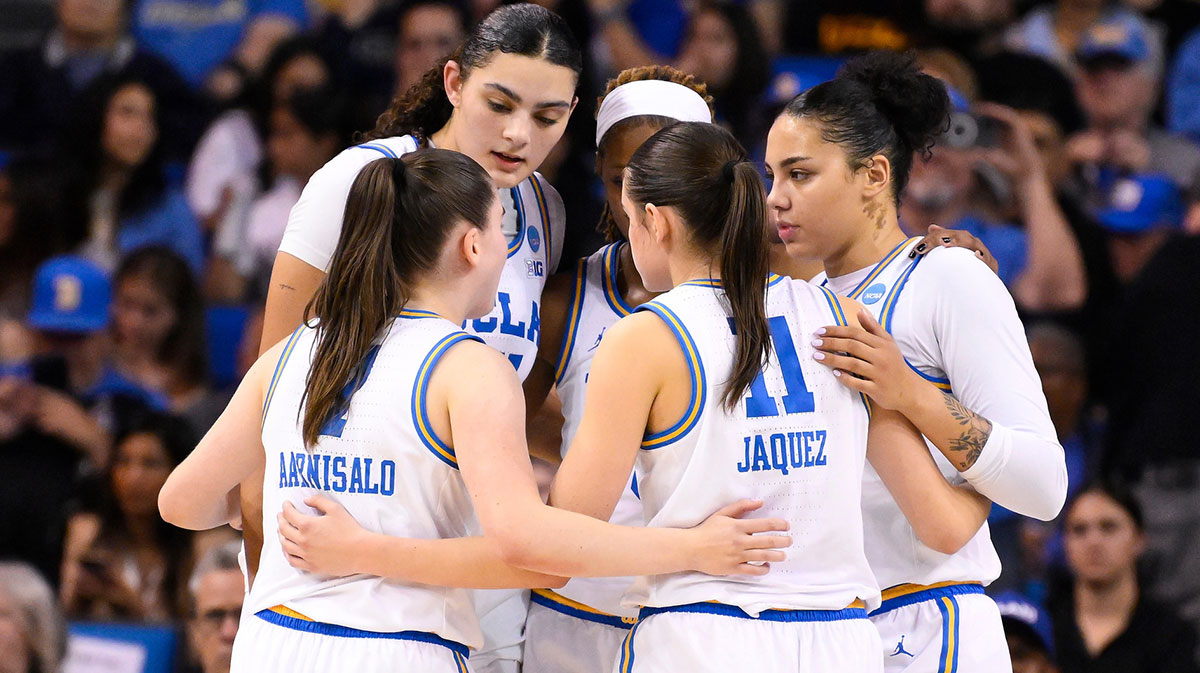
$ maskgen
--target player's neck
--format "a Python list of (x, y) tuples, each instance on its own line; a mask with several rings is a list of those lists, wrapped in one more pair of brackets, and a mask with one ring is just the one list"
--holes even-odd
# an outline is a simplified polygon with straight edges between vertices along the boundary
[(621, 246), (618, 252), (618, 291), (629, 306), (638, 306), (654, 298), (659, 294), (646, 289), (640, 275), (637, 270), (632, 257), (631, 246), (627, 244)]
[(671, 255), (668, 261), (670, 277), (673, 287), (689, 281), (707, 279), (720, 279), (721, 275), (718, 261), (706, 255), (685, 253), (681, 251)]
[(463, 300), (463, 293), (456, 288), (438, 287), (433, 287), (426, 285), (420, 285), (413, 288), (409, 298), (404, 307), (407, 310), (430, 311), (455, 324), (462, 324), (467, 318), (467, 302)]
[(899, 226), (894, 209), (888, 213), (881, 225), (872, 225), (869, 230), (863, 231), (842, 250), (834, 256), (823, 260), (826, 273), (829, 277), (838, 277), (873, 266), (883, 259), (894, 249), (905, 241), (907, 237)]
[(444, 149), (455, 151), (459, 151), (459, 145), (456, 140), (455, 129), (455, 119), (452, 112), (451, 117), (443, 127), (437, 131), (430, 135), (430, 140), (435, 148)]

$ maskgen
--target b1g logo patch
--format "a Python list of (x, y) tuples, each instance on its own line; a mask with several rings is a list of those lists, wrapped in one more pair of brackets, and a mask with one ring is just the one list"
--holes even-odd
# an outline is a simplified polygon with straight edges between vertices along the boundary
[(544, 277), (544, 263), (539, 260), (526, 259), (527, 273), (527, 277), (533, 278)]
[(860, 297), (863, 303), (869, 305), (877, 302), (884, 297), (886, 290), (885, 284), (874, 284), (866, 289)]
[(527, 237), (530, 247), (533, 252), (539, 252), (541, 242), (540, 239), (540, 235), (536, 227), (530, 226), (528, 229)]

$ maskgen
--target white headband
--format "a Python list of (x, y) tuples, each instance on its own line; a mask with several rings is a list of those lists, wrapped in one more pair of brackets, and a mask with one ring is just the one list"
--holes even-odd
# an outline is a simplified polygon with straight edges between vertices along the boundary
[(712, 122), (712, 114), (706, 102), (697, 92), (683, 85), (663, 80), (641, 80), (620, 85), (604, 98), (598, 111), (596, 142), (597, 148), (605, 133), (623, 119), (644, 115), (662, 116), (685, 122)]

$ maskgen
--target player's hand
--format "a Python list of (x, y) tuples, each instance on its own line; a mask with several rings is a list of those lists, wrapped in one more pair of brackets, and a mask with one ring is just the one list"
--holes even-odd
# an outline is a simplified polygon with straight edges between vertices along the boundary
[(727, 506), (711, 515), (704, 522), (689, 530), (694, 534), (693, 569), (711, 575), (765, 575), (769, 570), (769, 563), (786, 560), (786, 554), (782, 549), (790, 546), (792, 542), (791, 536), (769, 533), (789, 530), (788, 522), (779, 518), (759, 519), (744, 519), (743, 516), (762, 507), (762, 501), (744, 499)]
[(291, 566), (303, 570), (337, 576), (347, 576), (358, 572), (355, 566), (356, 556), (362, 537), (367, 533), (343, 506), (330, 498), (317, 494), (304, 499), (304, 504), (321, 513), (315, 516), (302, 513), (291, 503), (285, 501), (281, 513), (277, 515), (278, 535), (286, 557)]
[(922, 256), (937, 247), (958, 247), (970, 250), (994, 272), (998, 274), (998, 263), (990, 251), (982, 241), (967, 231), (949, 229), (936, 225), (931, 225), (926, 235), (913, 249), (909, 254), (910, 258)]
[(860, 309), (858, 319), (862, 327), (848, 326), (830, 326), (818, 330), (813, 342), (815, 348), (814, 359), (832, 369), (843, 385), (869, 396), (874, 403), (884, 408), (901, 411), (916, 398), (915, 391), (923, 382), (907, 364), (894, 340), (867, 310)]

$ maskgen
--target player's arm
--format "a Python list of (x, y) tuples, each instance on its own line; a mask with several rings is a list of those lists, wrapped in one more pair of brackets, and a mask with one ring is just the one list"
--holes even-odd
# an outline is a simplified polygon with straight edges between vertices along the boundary
[(284, 347), (282, 343), (267, 351), (248, 371), (225, 410), (192, 452), (172, 472), (160, 491), (158, 501), (160, 514), (165, 521), (181, 528), (203, 530), (237, 521), (240, 515), (238, 483), (254, 472), (261, 473), (265, 462), (261, 434), (264, 393), (267, 383)]
[[(497, 541), (504, 562), (548, 574), (567, 576), (632, 576), (696, 570), (713, 574), (764, 574), (768, 569), (749, 563), (781, 560), (784, 555), (775, 549), (791, 544), (788, 537), (753, 533), (786, 530), (787, 522), (771, 519), (742, 520), (733, 518), (761, 504), (744, 501), (721, 511), (693, 529), (647, 528), (617, 526), (592, 517), (547, 506), (540, 501), (521, 426), (525, 406), (512, 368), (497, 352), (478, 343), (459, 344), (434, 375), (435, 381), (461, 381), (473, 373), (472, 386), (450, 385), (445, 395), (458, 463), (486, 536)], [(593, 475), (595, 481), (603, 483), (597, 503), (612, 500), (606, 507), (599, 505), (594, 509), (606, 519), (629, 474), (629, 459), (624, 474)], [(599, 353), (593, 362), (592, 379), (596, 376), (595, 362), (602, 360)], [(612, 348), (620, 348), (623, 339), (617, 338)]]
[(941, 248), (931, 255), (921, 281), (930, 291), (911, 290), (905, 301), (932, 302), (917, 309), (930, 315), (929, 338), (939, 350), (955, 393), (944, 392), (909, 368), (892, 339), (865, 310), (860, 312), (862, 327), (830, 327), (818, 337), (825, 364), (861, 378), (842, 376), (843, 383), (870, 396), (879, 406), (897, 410), (913, 423), (979, 493), (1015, 512), (1042, 520), (1054, 519), (1065, 501), (1067, 482), (1064, 454), (1048, 414), (1046, 403), (1013, 300), (999, 279), (967, 252)]
[[(535, 419), (539, 413), (559, 413), (545, 403), (550, 391), (555, 384), (564, 336), (570, 320), (576, 275), (572, 273), (552, 275), (547, 281), (541, 300), (541, 331), (537, 354), (532, 367), (522, 386), (526, 403), (526, 423), (528, 432), (534, 432), (537, 426)], [(535, 442), (531, 435), (529, 443), (534, 456), (556, 465), (562, 458), (559, 452), (537, 452), (533, 446), (559, 446), (559, 441)]]

